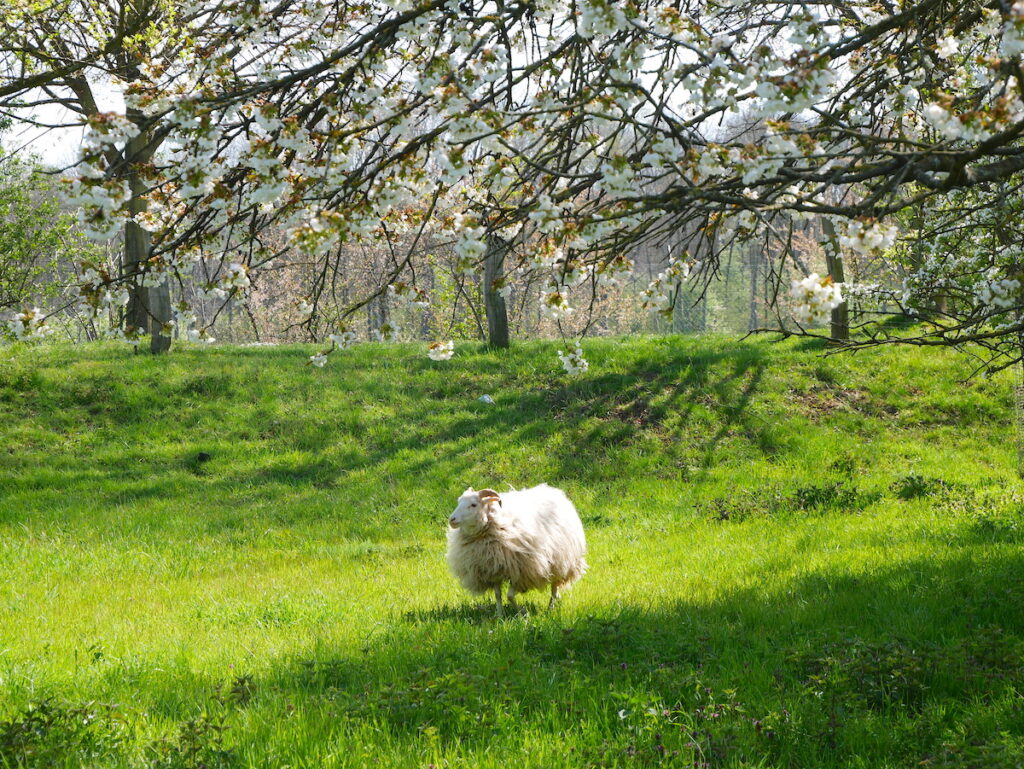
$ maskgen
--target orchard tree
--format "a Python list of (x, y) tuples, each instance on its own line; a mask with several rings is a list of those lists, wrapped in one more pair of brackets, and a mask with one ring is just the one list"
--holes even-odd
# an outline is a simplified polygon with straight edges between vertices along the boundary
[[(905, 286), (845, 286), (866, 298), (930, 308), (912, 336), (873, 322), (856, 329), (848, 345), (900, 342), (948, 345), (979, 343), (994, 352), (993, 366), (1020, 359), (1021, 295), (1013, 231), (993, 229), (1015, 209), (1024, 162), (1020, 56), (1024, 49), (1024, 3), (904, 2), (806, 4), (747, 0), (426, 1), (222, 0), (17, 0), (0, 27), (0, 106), (19, 119), (50, 102), (73, 109), (88, 135), (70, 192), (97, 238), (125, 231), (126, 257), (121, 275), (91, 274), (80, 286), (82, 304), (99, 308), (107, 283), (127, 281), (157, 336), (172, 325), (201, 337), (187, 305), (167, 320), (163, 289), (193, 279), (212, 297), (237, 298), (274, 262), (299, 256), (316, 264), (304, 304), (309, 320), (328, 317), (335, 346), (352, 342), (346, 319), (371, 296), (336, 307), (328, 299), (341, 247), (371, 241), (393, 254), (377, 292), (418, 305), (429, 300), (418, 285), (412, 258), (426, 236), (450, 238), (467, 275), (485, 272), (485, 289), (499, 291), (524, 274), (544, 275), (543, 307), (554, 321), (586, 308), (569, 306), (570, 287), (589, 286), (595, 295), (630, 271), (629, 252), (640, 245), (666, 243), (675, 249), (665, 271), (646, 290), (651, 309), (670, 314), (683, 281), (705, 286), (720, 270), (722, 253), (747, 240), (771, 241), (779, 262), (767, 270), (778, 284), (790, 274), (792, 228), (807, 219), (824, 220), (831, 275), (807, 274), (792, 285), (790, 330), (806, 334), (842, 305), (842, 254), (876, 254), (905, 271)], [(94, 98), (99, 87), (122, 96), (124, 108), (102, 111)], [(582, 353), (562, 355), (568, 370), (581, 370)], [(269, 230), (288, 233), (283, 247), (264, 236)], [(500, 242), (502, 271), (487, 268)], [(939, 240), (970, 252), (932, 248)]]

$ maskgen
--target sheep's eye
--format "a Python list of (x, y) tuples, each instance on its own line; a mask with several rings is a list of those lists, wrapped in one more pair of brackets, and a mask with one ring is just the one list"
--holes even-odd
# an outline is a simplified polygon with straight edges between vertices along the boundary
[(471, 503), (470, 507), (475, 508), (477, 505), (477, 503)]

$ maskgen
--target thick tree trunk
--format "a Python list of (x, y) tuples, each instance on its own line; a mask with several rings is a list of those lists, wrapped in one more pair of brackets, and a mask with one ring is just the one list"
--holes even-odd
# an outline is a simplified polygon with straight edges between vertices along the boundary
[(126, 311), (125, 331), (149, 330), (148, 292), (142, 285), (139, 273), (143, 262), (147, 258), (149, 246), (149, 237), (147, 232), (133, 222), (127, 222), (124, 231), (123, 256), (122, 266), (124, 275), (129, 278), (129, 300)]
[(488, 249), (484, 261), (484, 297), (488, 331), (488, 340), (491, 347), (507, 349), (510, 345), (507, 310), (505, 300), (495, 287), (495, 282), (503, 277), (504, 260), (508, 250), (508, 244), (498, 236), (492, 235), (488, 241)]
[[(125, 225), (123, 267), (126, 274), (136, 275), (130, 282), (130, 295), (125, 325), (150, 332), (150, 351), (155, 354), (166, 352), (170, 348), (171, 338), (165, 329), (172, 316), (169, 281), (165, 280), (159, 286), (149, 287), (143, 285), (141, 270), (149, 258), (151, 241), (150, 233), (131, 220)], [(129, 210), (133, 216), (146, 210), (146, 202), (142, 196), (145, 191), (145, 185), (138, 175), (138, 164), (148, 161), (153, 152), (148, 146), (149, 136), (143, 132), (127, 144), (125, 155), (129, 162), (128, 182), (131, 195)], [(128, 110), (128, 118), (138, 125), (144, 120), (144, 116), (134, 110)]]
[[(825, 239), (824, 245), (828, 272), (834, 283), (844, 283), (844, 272), (842, 258), (834, 226), (830, 220), (826, 218), (821, 221)], [(836, 341), (844, 341), (849, 339), (849, 324), (848, 303), (845, 301), (831, 311), (831, 338)]]

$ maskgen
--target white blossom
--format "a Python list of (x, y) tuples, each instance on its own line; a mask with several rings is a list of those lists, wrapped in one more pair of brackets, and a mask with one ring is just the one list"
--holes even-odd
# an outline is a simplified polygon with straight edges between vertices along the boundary
[(535, 208), (528, 214), (528, 218), (535, 224), (539, 232), (549, 234), (556, 232), (562, 225), (562, 212), (560, 206), (556, 205), (548, 194), (541, 194), (537, 199)]
[(395, 322), (386, 322), (373, 330), (373, 337), (378, 341), (384, 342), (396, 339), (401, 328)]
[(937, 55), (946, 61), (956, 55), (959, 51), (959, 44), (955, 37), (950, 35), (939, 40), (937, 44)]
[(16, 314), (7, 322), (8, 330), (19, 340), (43, 339), (54, 331), (47, 323), (47, 316), (38, 306)]
[(566, 317), (576, 311), (569, 304), (567, 292), (563, 289), (556, 289), (552, 291), (542, 292), (541, 299), (541, 309), (544, 316), (556, 321)]
[(563, 367), (568, 374), (574, 376), (582, 374), (588, 370), (589, 364), (584, 357), (581, 346), (578, 343), (573, 351), (566, 352), (559, 350), (557, 354)]
[(1000, 309), (1005, 309), (1013, 307), (1021, 303), (1020, 291), (1021, 283), (1017, 279), (1001, 278), (991, 278), (982, 282), (976, 290), (976, 298), (983, 306)]
[(336, 333), (329, 335), (330, 340), (340, 349), (347, 349), (353, 346), (357, 340), (357, 336), (355, 332), (345, 328), (341, 328)]
[(812, 273), (802, 279), (792, 281), (791, 293), (794, 301), (793, 317), (802, 325), (815, 325), (825, 322), (830, 316), (831, 311), (839, 306), (843, 301), (840, 284), (834, 283), (830, 277), (821, 278), (817, 273)]
[(887, 225), (875, 220), (843, 220), (837, 225), (839, 246), (864, 254), (879, 252), (892, 247), (899, 232), (898, 228), (894, 225)]
[[(474, 218), (462, 215), (455, 217), (455, 227), (458, 237), (455, 246), (456, 254), (471, 265), (483, 257), (487, 250), (486, 235), (486, 228), (477, 224)], [(470, 275), (475, 274), (475, 270), (470, 272)]]
[(450, 359), (454, 354), (454, 341), (436, 341), (429, 344), (427, 353), (429, 358), (436, 361), (442, 361)]
[(1017, 0), (1011, 7), (1009, 17), (1004, 24), (999, 50), (1003, 57), (1007, 58), (1017, 56), (1024, 52), (1024, 2)]

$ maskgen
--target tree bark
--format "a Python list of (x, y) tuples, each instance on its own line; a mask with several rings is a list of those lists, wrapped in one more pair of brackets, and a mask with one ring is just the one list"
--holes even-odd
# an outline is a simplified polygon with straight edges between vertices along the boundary
[(371, 335), (376, 331), (389, 324), (390, 317), (387, 292), (383, 292), (371, 300), (367, 305), (367, 310), (368, 328)]
[(758, 298), (758, 285), (760, 274), (760, 264), (762, 255), (752, 243), (748, 256), (750, 271), (750, 289), (748, 331), (754, 331), (759, 327)]
[[(824, 244), (828, 273), (834, 283), (840, 284), (844, 282), (844, 273), (842, 257), (834, 226), (828, 218), (823, 218), (822, 227), (825, 238)], [(831, 311), (831, 338), (836, 341), (845, 341), (849, 339), (849, 320), (848, 303), (844, 300), (840, 305)]]
[(488, 342), (491, 347), (507, 349), (510, 345), (507, 309), (505, 300), (494, 284), (503, 277), (504, 260), (508, 250), (508, 243), (495, 234), (488, 238), (488, 249), (484, 259), (484, 297), (488, 331)]
[[(130, 295), (126, 315), (126, 325), (150, 332), (150, 351), (155, 354), (166, 352), (171, 347), (171, 336), (164, 330), (172, 318), (169, 281), (165, 279), (160, 285), (148, 287), (143, 284), (141, 272), (150, 254), (151, 237), (149, 232), (133, 221), (129, 221), (124, 228), (124, 251), (123, 266), (125, 274), (134, 275), (129, 284)], [(141, 133), (129, 142), (124, 152), (128, 167), (127, 177), (131, 196), (129, 211), (133, 216), (146, 210), (147, 204), (143, 197), (145, 185), (139, 174), (139, 164), (147, 162), (152, 155), (147, 132)], [(126, 113), (129, 119), (138, 126), (146, 118), (138, 111), (129, 109)]]

